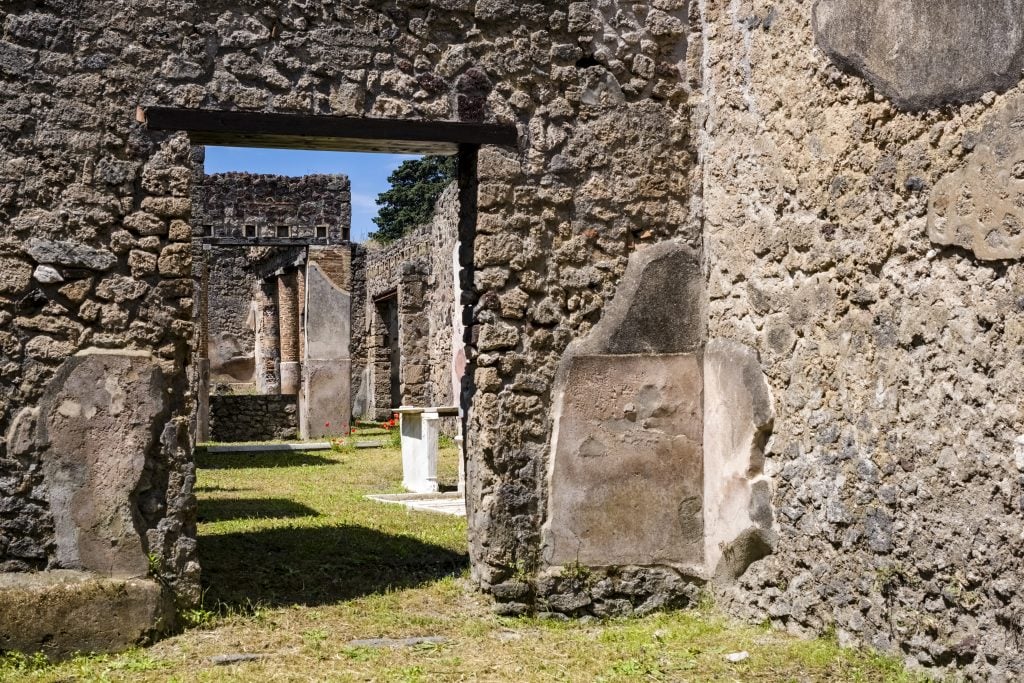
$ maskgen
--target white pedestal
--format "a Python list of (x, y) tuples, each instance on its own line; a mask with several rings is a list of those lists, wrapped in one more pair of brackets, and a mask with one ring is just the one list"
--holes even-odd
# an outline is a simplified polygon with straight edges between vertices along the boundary
[(403, 471), (403, 486), (412, 493), (433, 493), (438, 491), (437, 474), (437, 458), (439, 434), (439, 417), (457, 414), (457, 408), (449, 407), (416, 408), (408, 406), (399, 407)]

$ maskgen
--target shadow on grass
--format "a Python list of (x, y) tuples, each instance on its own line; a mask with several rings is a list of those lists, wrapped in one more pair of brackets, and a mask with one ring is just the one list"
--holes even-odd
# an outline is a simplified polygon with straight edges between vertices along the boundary
[(207, 499), (199, 502), (198, 522), (211, 522), (237, 519), (314, 517), (319, 516), (318, 511), (289, 499), (279, 498), (265, 498), (241, 499), (231, 498), (229, 499)]
[(334, 465), (338, 462), (313, 452), (291, 451), (244, 453), (210, 453), (198, 449), (195, 453), (196, 467), (208, 469), (265, 468)]
[(468, 556), (412, 537), (389, 534), (359, 526), (335, 525), (321, 527), (262, 530), (257, 532), (199, 536), (198, 547), (207, 607), (220, 603), (225, 607), (245, 609), (254, 604), (273, 606), (302, 605), (325, 605), (391, 589), (409, 588), (462, 572), (468, 565)]

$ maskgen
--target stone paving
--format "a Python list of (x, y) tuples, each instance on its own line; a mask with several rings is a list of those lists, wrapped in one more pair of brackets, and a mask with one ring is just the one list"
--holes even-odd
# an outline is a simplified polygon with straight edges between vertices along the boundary
[(464, 494), (457, 492), (449, 493), (425, 494), (391, 494), (367, 495), (366, 498), (378, 502), (403, 505), (411, 510), (440, 513), (462, 517), (466, 517), (466, 508)]

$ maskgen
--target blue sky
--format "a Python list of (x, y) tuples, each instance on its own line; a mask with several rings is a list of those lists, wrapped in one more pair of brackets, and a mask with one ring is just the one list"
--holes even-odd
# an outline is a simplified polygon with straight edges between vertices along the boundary
[(209, 173), (240, 171), (298, 176), (316, 173), (343, 173), (349, 176), (352, 184), (352, 240), (364, 241), (368, 233), (376, 229), (371, 219), (377, 214), (376, 197), (389, 187), (387, 176), (404, 161), (418, 156), (412, 155), (247, 148), (206, 146), (205, 171)]

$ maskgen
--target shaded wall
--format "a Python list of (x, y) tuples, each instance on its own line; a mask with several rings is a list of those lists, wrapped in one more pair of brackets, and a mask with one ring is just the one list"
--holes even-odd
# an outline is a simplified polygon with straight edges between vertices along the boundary
[(296, 396), (274, 395), (210, 395), (210, 439), (216, 442), (240, 442), (296, 439), (298, 435), (298, 408)]

